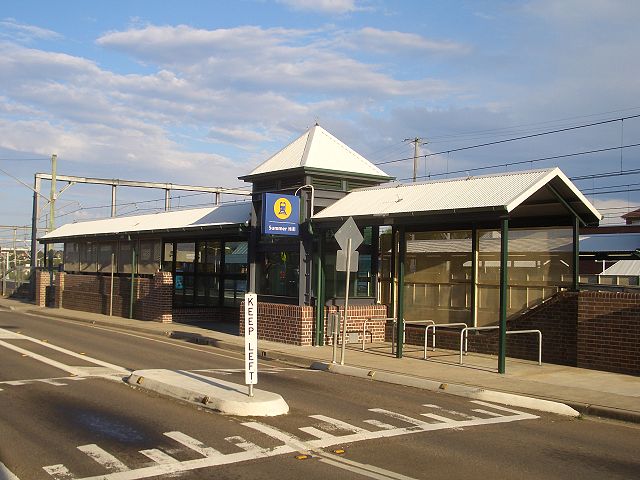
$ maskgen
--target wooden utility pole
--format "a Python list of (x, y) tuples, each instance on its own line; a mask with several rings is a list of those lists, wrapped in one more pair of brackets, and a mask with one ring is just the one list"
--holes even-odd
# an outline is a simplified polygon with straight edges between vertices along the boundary
[(409, 142), (414, 144), (413, 170), (413, 174), (412, 181), (415, 183), (417, 180), (418, 161), (419, 155), (419, 145), (425, 143), (422, 138), (416, 137), (412, 139), (404, 139), (404, 142)]

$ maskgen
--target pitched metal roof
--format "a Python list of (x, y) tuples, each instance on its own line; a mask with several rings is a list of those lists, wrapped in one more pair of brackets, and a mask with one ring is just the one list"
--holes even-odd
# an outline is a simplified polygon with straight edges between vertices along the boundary
[(630, 276), (640, 276), (640, 260), (620, 260), (610, 267), (604, 270), (600, 275)]
[(61, 240), (73, 237), (135, 233), (167, 231), (180, 231), (218, 226), (229, 226), (237, 224), (243, 224), (250, 219), (251, 207), (251, 202), (242, 202), (211, 207), (185, 210), (181, 210), (143, 215), (122, 217), (66, 224), (43, 236), (40, 240), (52, 241)]
[(246, 179), (259, 175), (299, 168), (303, 168), (307, 170), (319, 170), (368, 176), (387, 180), (392, 178), (383, 171), (318, 125), (316, 124), (298, 138), (261, 164), (248, 174), (239, 178)]
[(602, 216), (563, 173), (559, 168), (546, 169), (525, 171), (418, 183), (373, 187), (355, 190), (314, 216), (313, 219), (325, 219), (349, 217), (393, 216), (485, 210), (498, 210), (510, 213), (546, 185), (552, 182), (562, 195), (565, 201), (589, 222), (601, 221)]

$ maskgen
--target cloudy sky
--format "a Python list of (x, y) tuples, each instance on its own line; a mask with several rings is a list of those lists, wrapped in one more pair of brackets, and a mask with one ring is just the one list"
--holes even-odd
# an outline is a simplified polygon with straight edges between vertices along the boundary
[[(418, 173), (433, 178), (510, 170), (559, 166), (571, 177), (620, 172), (616, 175), (575, 181), (613, 223), (628, 210), (640, 207), (640, 174), (626, 172), (640, 167), (640, 117), (640, 45), (636, 29), (640, 20), (640, 2), (608, 0), (490, 1), (281, 0), (179, 1), (172, 2), (113, 0), (103, 2), (18, 0), (1, 2), (0, 21), (0, 225), (28, 225), (31, 217), (31, 192), (18, 181), (32, 185), (34, 172), (48, 172), (50, 154), (58, 153), (58, 173), (63, 174), (215, 186), (241, 186), (237, 179), (301, 134), (315, 121), (397, 179), (407, 179), (412, 174), (412, 161), (396, 161), (412, 156), (412, 146), (402, 140), (419, 136), (429, 142), (420, 149), (422, 154), (448, 152), (421, 159)], [(110, 188), (75, 185), (60, 196), (57, 224), (109, 215)], [(162, 208), (162, 192), (134, 189), (119, 189), (120, 215)], [(606, 121), (615, 121), (522, 140), (457, 151), (463, 147)], [(182, 206), (210, 202), (212, 197), (175, 194), (172, 204)]]

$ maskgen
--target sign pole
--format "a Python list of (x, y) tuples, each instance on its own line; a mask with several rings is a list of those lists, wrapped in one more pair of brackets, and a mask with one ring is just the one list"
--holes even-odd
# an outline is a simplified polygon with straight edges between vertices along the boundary
[(248, 397), (254, 397), (253, 385), (257, 383), (258, 371), (258, 364), (257, 360), (258, 356), (257, 345), (257, 295), (254, 293), (247, 293), (245, 296), (245, 317), (244, 321), (245, 335), (245, 382), (248, 386)]
[(342, 335), (341, 358), (340, 364), (344, 365), (345, 358), (346, 338), (346, 328), (348, 317), (347, 317), (350, 282), (351, 259), (352, 239), (348, 238), (347, 244), (346, 261), (346, 278), (345, 293), (344, 314), (344, 318), (342, 326)]

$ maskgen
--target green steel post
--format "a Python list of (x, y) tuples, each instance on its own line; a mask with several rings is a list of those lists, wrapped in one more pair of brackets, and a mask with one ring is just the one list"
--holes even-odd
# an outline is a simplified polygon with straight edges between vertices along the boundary
[(471, 277), (470, 306), (470, 325), (477, 326), (477, 284), (478, 262), (478, 234), (477, 227), (474, 225), (471, 232), (472, 236), (471, 248), (472, 252)]
[(573, 277), (572, 288), (575, 292), (579, 290), (579, 236), (580, 221), (578, 217), (574, 215), (573, 234)]
[(399, 231), (398, 279), (397, 306), (397, 329), (396, 336), (397, 340), (396, 357), (401, 359), (403, 354), (404, 332), (404, 270), (406, 247), (406, 241), (405, 228), (401, 227)]
[(131, 275), (130, 298), (130, 306), (129, 319), (133, 319), (134, 295), (134, 286), (135, 274), (136, 254), (135, 243), (132, 243), (132, 254)]
[(501, 226), (501, 245), (500, 268), (500, 306), (499, 331), (498, 373), (505, 374), (506, 358), (507, 302), (508, 292), (508, 229), (509, 231), (508, 219), (502, 219)]
[(325, 290), (324, 279), (323, 256), (324, 232), (318, 240), (318, 250), (316, 254), (316, 279), (317, 283), (316, 288), (316, 326), (315, 345), (320, 346), (324, 345), (324, 322)]

